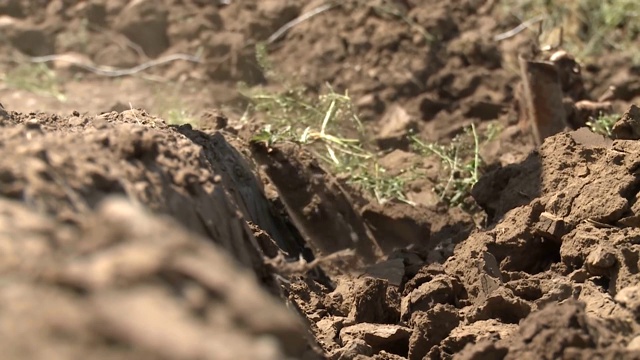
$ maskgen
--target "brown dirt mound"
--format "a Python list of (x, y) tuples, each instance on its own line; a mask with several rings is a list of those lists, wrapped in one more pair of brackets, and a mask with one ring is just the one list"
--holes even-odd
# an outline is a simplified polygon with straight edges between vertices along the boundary
[[(6, 336), (7, 349), (17, 356), (44, 357), (39, 349), (50, 348), (60, 354), (91, 354), (100, 358), (163, 356), (170, 359), (225, 358), (218, 342), (202, 340), (214, 336), (230, 357), (270, 358), (320, 356), (333, 359), (518, 358), (536, 355), (542, 358), (586, 358), (608, 354), (625, 357), (640, 356), (634, 336), (640, 329), (637, 206), (639, 147), (637, 140), (609, 140), (582, 130), (552, 136), (523, 162), (490, 171), (473, 190), (476, 198), (491, 216), (491, 226), (462, 240), (449, 257), (443, 241), (417, 237), (414, 243), (376, 254), (376, 230), (386, 238), (406, 238), (407, 231), (428, 225), (415, 215), (396, 216), (374, 207), (359, 208), (318, 164), (293, 148), (247, 149), (227, 135), (239, 147), (235, 150), (220, 132), (170, 126), (138, 109), (94, 116), (9, 113), (2, 122), (0, 171), (4, 241), (3, 272), (9, 280), (1, 295), (7, 329), (29, 312), (29, 321), (20, 323), (20, 330), (36, 337), (39, 347), (22, 346), (27, 336)], [(350, 249), (356, 217), (369, 243), (361, 242), (354, 257), (333, 257), (333, 252)], [(310, 326), (314, 341), (308, 341), (300, 321), (272, 297), (284, 294)], [(277, 189), (285, 218), (266, 196), (262, 185)], [(325, 221), (339, 226), (324, 234), (313, 230)], [(223, 252), (253, 271), (251, 276), (224, 258)], [(628, 127), (635, 124), (632, 111), (623, 120)], [(310, 263), (293, 261), (304, 253)], [(126, 202), (111, 200), (114, 195), (130, 199)], [(153, 215), (129, 202), (142, 203)], [(45, 306), (30, 299), (48, 298)], [(305, 243), (315, 252), (309, 256)], [(298, 235), (289, 221), (302, 232)]]
[[(0, 342), (8, 358), (189, 359), (399, 359), (640, 358), (640, 202), (638, 109), (633, 107), (613, 129), (615, 142), (581, 130), (556, 134), (535, 150), (518, 126), (513, 109), (516, 55), (529, 47), (527, 34), (497, 42), (491, 36), (517, 26), (522, 21), (501, 15), (499, 1), (475, 1), (351, 0), (327, 7), (324, 1), (271, 0), (219, 1), (184, 0), (50, 1), (0, 1), (0, 99), (9, 109), (0, 108), (0, 271), (4, 276), (0, 292)], [(349, 90), (369, 133), (386, 153), (380, 161), (393, 177), (418, 160), (426, 174), (412, 183), (408, 196), (417, 206), (400, 203), (372, 204), (297, 145), (281, 144), (268, 148), (243, 142), (239, 120), (212, 110), (200, 119), (200, 126), (168, 126), (165, 121), (135, 108), (185, 107), (193, 114), (223, 104), (243, 105), (236, 84), (277, 86), (256, 61), (256, 45), (264, 40), (276, 76), (316, 92), (328, 82), (339, 92)], [(473, 198), (488, 216), (482, 224), (458, 208), (445, 207), (431, 190), (442, 169), (436, 160), (409, 152), (408, 131), (414, 131), (429, 140), (450, 139), (473, 121), (482, 132), (496, 119), (505, 129), (480, 151), (488, 171), (473, 188)], [(623, 56), (610, 54), (583, 66), (585, 89), (579, 98), (597, 99), (603, 92), (618, 113), (640, 97), (639, 67), (630, 67)], [(48, 63), (34, 85), (44, 91), (52, 68), (67, 101), (16, 86), (17, 68), (52, 54), (64, 54), (83, 65), (58, 60)], [(177, 61), (154, 66), (126, 79), (114, 81), (88, 72), (86, 64), (129, 67), (177, 53), (194, 54), (201, 51), (202, 62)], [(326, 9), (294, 26), (277, 39), (271, 37), (282, 25), (321, 8)], [(59, 114), (29, 112), (36, 108), (55, 109)]]
[[(236, 359), (241, 358), (282, 359), (287, 355), (301, 356), (307, 347), (302, 323), (259, 285), (255, 276), (268, 276), (259, 246), (235, 203), (223, 187), (220, 174), (216, 175), (203, 150), (177, 131), (138, 109), (121, 113), (109, 113), (94, 117), (12, 113), (10, 118), (1, 122), (0, 168), (2, 271), (6, 282), (1, 291), (3, 347), (11, 358), (93, 357), (100, 358)], [(128, 200), (113, 200), (114, 195)]]

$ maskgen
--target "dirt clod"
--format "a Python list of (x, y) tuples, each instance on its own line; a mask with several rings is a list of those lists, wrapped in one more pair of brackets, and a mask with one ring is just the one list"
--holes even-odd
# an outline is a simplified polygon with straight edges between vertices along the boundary
[[(341, 2), (277, 0), (209, 1), (148, 0), (42, 1), (0, 0), (0, 101), (0, 167), (0, 347), (5, 358), (18, 359), (382, 359), (640, 359), (640, 107), (640, 71), (635, 54), (614, 41), (638, 35), (632, 21), (620, 22), (609, 34), (579, 20), (565, 21), (577, 8), (553, 15), (556, 4), (548, 4), (549, 18), (562, 21), (567, 48), (542, 49), (535, 31), (517, 32), (530, 6), (491, 1), (346, 0)], [(342, 124), (346, 112), (353, 128)], [(545, 18), (540, 31), (552, 24)]]

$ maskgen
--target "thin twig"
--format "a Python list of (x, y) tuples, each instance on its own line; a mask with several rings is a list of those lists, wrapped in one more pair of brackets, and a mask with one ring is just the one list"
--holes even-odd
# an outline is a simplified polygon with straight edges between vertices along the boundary
[(524, 22), (520, 24), (516, 27), (506, 32), (497, 35), (493, 37), (493, 41), (501, 41), (514, 36), (518, 34), (535, 23), (545, 20), (547, 17), (547, 15), (539, 15), (535, 17)]
[(472, 177), (473, 179), (473, 185), (478, 182), (479, 178), (478, 171), (480, 159), (479, 156), (479, 143), (478, 136), (476, 131), (475, 126), (472, 122), (471, 124), (471, 128), (474, 139), (475, 148), (474, 149), (474, 165)]
[(331, 9), (337, 6), (337, 4), (326, 4), (318, 7), (306, 13), (287, 23), (280, 28), (268, 38), (266, 43), (270, 44), (274, 42), (279, 39), (282, 35), (295, 26), (309, 19), (314, 16)]
[(62, 61), (67, 62), (96, 74), (111, 77), (118, 77), (132, 75), (152, 67), (178, 60), (182, 60), (197, 63), (201, 63), (202, 61), (199, 55), (194, 56), (186, 54), (172, 54), (146, 62), (131, 68), (120, 69), (107, 66), (96, 66), (87, 64), (64, 55), (52, 55), (37, 57), (32, 57), (28, 59), (34, 63), (43, 63), (55, 61)]

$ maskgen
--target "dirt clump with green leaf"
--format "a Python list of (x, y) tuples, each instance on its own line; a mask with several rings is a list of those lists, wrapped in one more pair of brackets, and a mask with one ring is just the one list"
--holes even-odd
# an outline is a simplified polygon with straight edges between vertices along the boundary
[(637, 16), (640, 10), (636, 2), (468, 0), (455, 2), (399, 0), (299, 1), (294, 0), (244, 1), (37, 1), (0, 1), (0, 273), (0, 342), (7, 358), (186, 359), (543, 359), (640, 358), (640, 127)]

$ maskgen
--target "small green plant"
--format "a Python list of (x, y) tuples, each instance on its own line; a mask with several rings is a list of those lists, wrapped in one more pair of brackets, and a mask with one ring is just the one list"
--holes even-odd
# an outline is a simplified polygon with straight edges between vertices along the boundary
[(376, 154), (368, 149), (361, 124), (348, 94), (338, 94), (328, 87), (328, 91), (315, 97), (299, 89), (280, 92), (268, 92), (263, 89), (243, 94), (250, 99), (253, 113), (264, 116), (265, 125), (251, 140), (271, 147), (280, 142), (292, 142), (302, 145), (328, 164), (336, 175), (346, 177), (347, 182), (357, 186), (374, 196), (380, 204), (394, 199), (410, 203), (404, 193), (405, 179), (387, 174), (387, 170), (378, 164)]
[(411, 169), (404, 171), (398, 176), (390, 176), (385, 168), (379, 165), (376, 161), (370, 163), (366, 162), (360, 162), (353, 166), (346, 166), (344, 173), (352, 174), (348, 181), (352, 185), (356, 186), (373, 195), (381, 205), (393, 199), (395, 199), (411, 205), (416, 205), (408, 199), (406, 195), (406, 188), (408, 182), (415, 179), (416, 175), (415, 169)]
[(4, 79), (6, 84), (11, 88), (25, 90), (40, 95), (53, 97), (61, 101), (66, 101), (66, 96), (63, 94), (59, 80), (56, 76), (55, 72), (43, 63), (25, 63), (18, 66), (7, 73)]
[(490, 142), (494, 140), (499, 136), (503, 129), (502, 123), (501, 125), (499, 121), (493, 121), (488, 124), (488, 125), (484, 134), (484, 137), (483, 142), (486, 143)]
[(437, 183), (434, 189), (442, 201), (452, 206), (456, 206), (463, 205), (465, 200), (470, 196), (472, 187), (476, 184), (480, 176), (480, 169), (482, 162), (479, 153), (479, 148), (481, 140), (477, 133), (473, 124), (461, 134), (457, 136), (447, 145), (423, 142), (417, 136), (412, 136), (411, 139), (415, 150), (426, 155), (436, 155), (441, 161), (448, 174), (446, 178)]
[[(377, 160), (377, 154), (372, 150), (373, 146), (368, 143), (364, 130), (348, 92), (338, 93), (328, 84), (319, 94), (315, 94), (300, 86), (294, 86), (285, 83), (280, 86), (281, 90), (241, 87), (239, 92), (249, 100), (249, 108), (248, 112), (259, 118), (264, 124), (260, 131), (252, 137), (251, 141), (263, 143), (267, 148), (282, 142), (293, 142), (303, 146), (329, 165), (335, 175), (345, 178), (347, 182), (358, 187), (374, 196), (380, 204), (394, 199), (409, 202), (404, 194), (405, 180), (395, 176), (390, 176)], [(287, 82), (274, 73), (263, 46), (256, 46), (257, 60), (268, 78)]]
[(594, 119), (595, 118), (590, 119), (586, 124), (593, 132), (604, 135), (604, 136), (611, 137), (612, 135), (611, 131), (614, 125), (620, 118), (619, 114), (602, 114)]

